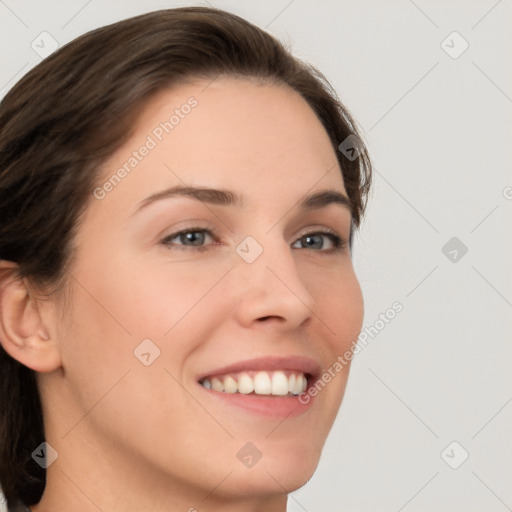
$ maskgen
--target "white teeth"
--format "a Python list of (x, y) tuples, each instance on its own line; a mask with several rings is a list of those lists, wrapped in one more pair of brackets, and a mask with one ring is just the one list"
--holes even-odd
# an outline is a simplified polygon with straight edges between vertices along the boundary
[(224, 380), (224, 386), (225, 392), (230, 393), (236, 393), (238, 389), (238, 385), (236, 380), (229, 376), (226, 376)]
[(305, 390), (305, 385), (304, 387), (305, 380), (302, 374), (301, 374), (297, 376), (295, 384), (292, 393), (296, 395), (300, 394), (301, 392)]
[(247, 394), (253, 393), (259, 395), (264, 395), (285, 396), (291, 394), (298, 395), (306, 390), (307, 386), (307, 379), (303, 373), (297, 372), (273, 371), (274, 372), (260, 371), (255, 373), (245, 372), (223, 376), (207, 378), (203, 379), (200, 383), (207, 389), (211, 389), (214, 391), (232, 394), (236, 393)]
[(255, 376), (253, 381), (254, 383), (254, 392), (257, 394), (264, 394), (266, 395), (271, 394), (271, 378), (267, 372), (258, 372)]
[(254, 386), (253, 379), (246, 373), (241, 373), (238, 379), (238, 391), (243, 394), (248, 394), (254, 391)]
[(273, 373), (272, 378), (272, 382), (271, 393), (274, 395), (278, 395), (283, 396), (288, 394), (288, 380), (283, 372), (279, 371)]
[(220, 380), (216, 378), (213, 378), (211, 381), (211, 389), (213, 389), (215, 391), (224, 391), (224, 386)]
[(293, 393), (296, 381), (296, 376), (293, 372), (289, 377), (288, 382), (288, 391), (289, 393)]

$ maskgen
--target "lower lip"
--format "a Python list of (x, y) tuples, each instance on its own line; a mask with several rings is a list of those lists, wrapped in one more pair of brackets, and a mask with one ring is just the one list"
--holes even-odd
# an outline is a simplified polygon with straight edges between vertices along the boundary
[[(198, 384), (203, 390), (211, 396), (231, 405), (255, 414), (271, 417), (292, 417), (302, 415), (310, 409), (314, 398), (308, 394), (308, 389), (303, 395), (308, 395), (306, 399), (295, 396), (289, 396), (285, 397), (262, 395), (220, 392), (205, 388), (200, 384)], [(310, 400), (306, 403), (301, 403), (307, 400)]]

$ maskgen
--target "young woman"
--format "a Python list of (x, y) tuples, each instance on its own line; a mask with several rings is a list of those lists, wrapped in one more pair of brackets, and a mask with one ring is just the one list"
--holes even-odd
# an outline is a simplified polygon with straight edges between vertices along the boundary
[(285, 511), (288, 493), (304, 485), (313, 473), (342, 400), (350, 366), (350, 351), (363, 323), (363, 300), (351, 259), (352, 233), (360, 223), (370, 182), (371, 164), (352, 118), (319, 72), (294, 58), (273, 37), (235, 15), (213, 9), (194, 7), (153, 12), (89, 32), (66, 45), (30, 71), (5, 97), (0, 108), (0, 482), (11, 510), (54, 511)]

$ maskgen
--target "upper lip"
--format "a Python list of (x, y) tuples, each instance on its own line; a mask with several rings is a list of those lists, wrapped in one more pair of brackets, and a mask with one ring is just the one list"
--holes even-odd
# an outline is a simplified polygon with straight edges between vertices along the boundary
[(223, 375), (231, 373), (237, 373), (245, 371), (272, 371), (285, 370), (301, 372), (313, 376), (318, 376), (321, 371), (320, 365), (314, 360), (308, 357), (300, 356), (290, 356), (286, 357), (262, 357), (241, 361), (225, 366), (213, 369), (198, 375), (197, 380), (199, 381), (207, 377), (218, 375)]

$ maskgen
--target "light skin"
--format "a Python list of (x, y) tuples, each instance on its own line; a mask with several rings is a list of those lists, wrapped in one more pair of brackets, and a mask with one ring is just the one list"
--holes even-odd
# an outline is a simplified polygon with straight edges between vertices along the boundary
[[(219, 78), (205, 89), (209, 81), (197, 81), (162, 91), (147, 104), (130, 139), (106, 162), (102, 170), (106, 181), (168, 115), (193, 95), (199, 104), (101, 201), (92, 196), (76, 236), (76, 258), (69, 269), (68, 310), (60, 294), (43, 301), (27, 280), (4, 279), (1, 297), (0, 339), (11, 356), (38, 372), (48, 442), (59, 454), (47, 471), (47, 486), (42, 500), (32, 511), (188, 511), (285, 511), (287, 493), (301, 487), (313, 474), (326, 438), (341, 404), (348, 376), (348, 365), (316, 396), (305, 413), (284, 418), (256, 414), (211, 397), (197, 382), (197, 375), (240, 361), (267, 356), (305, 356), (327, 369), (357, 338), (363, 320), (363, 302), (348, 246), (352, 215), (346, 205), (333, 202), (320, 208), (301, 210), (295, 205), (307, 195), (326, 189), (347, 196), (336, 155), (322, 125), (306, 102), (291, 88), (243, 79)], [(158, 200), (135, 212), (145, 198), (179, 184), (229, 190), (243, 197), (244, 206), (218, 205), (183, 196)], [(147, 338), (159, 348), (161, 355), (146, 367), (132, 352)], [(244, 260), (235, 249), (249, 235), (264, 249), (252, 264)], [(203, 250), (172, 234), (188, 228), (211, 230), (215, 235), (204, 234)], [(253, 442), (263, 457), (250, 469), (236, 455), (246, 442)], [(329, 235), (314, 235), (331, 230), (347, 242), (337, 251)], [(4, 276), (16, 267), (8, 262), (1, 262)], [(304, 238), (312, 233), (312, 246)]]

